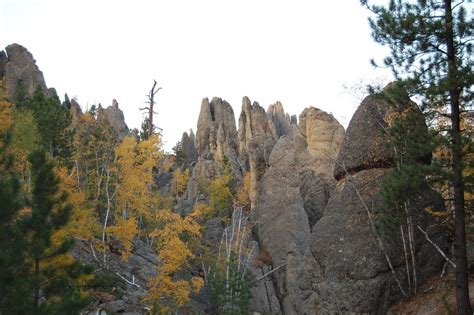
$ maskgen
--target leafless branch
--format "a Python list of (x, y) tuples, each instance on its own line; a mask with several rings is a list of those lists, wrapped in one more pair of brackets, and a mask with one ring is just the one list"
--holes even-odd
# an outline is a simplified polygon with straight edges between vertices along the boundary
[(424, 235), (427, 241), (436, 248), (436, 249), (443, 257), (453, 268), (456, 268), (456, 264), (449, 259), (446, 255), (440, 248), (440, 247), (431, 240), (426, 232), (418, 225), (417, 226), (418, 230), (420, 230)]
[(254, 280), (254, 284), (255, 283), (265, 278), (271, 274), (275, 272), (283, 267), (287, 265), (287, 263), (283, 263), (285, 264), (282, 264), (275, 268), (267, 272), (261, 276)]
[(138, 288), (140, 288), (140, 284), (139, 286), (136, 282), (135, 284), (135, 278), (133, 274), (132, 277), (132, 281), (131, 281), (127, 279), (124, 276), (120, 275), (117, 271), (116, 274), (118, 276), (127, 283), (134, 286)]

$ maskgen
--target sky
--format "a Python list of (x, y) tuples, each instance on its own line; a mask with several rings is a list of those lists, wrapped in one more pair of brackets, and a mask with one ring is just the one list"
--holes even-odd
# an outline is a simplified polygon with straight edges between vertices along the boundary
[(345, 128), (361, 99), (362, 93), (356, 87), (369, 83), (390, 82), (391, 74), (388, 69), (374, 69), (370, 64), (370, 58), (381, 60), (389, 51), (373, 42), (367, 20), (368, 12), (355, 0), (314, 1), (310, 0), (110, 0), (0, 0), (0, 50), (12, 43), (18, 43), (26, 47), (33, 55), (49, 87), (55, 87), (61, 99), (65, 93), (77, 99), (83, 110), (98, 102), (107, 107), (115, 98), (124, 112), (126, 122), (130, 128), (139, 128), (145, 115), (138, 109), (145, 106), (146, 96), (155, 79), (162, 88), (156, 96), (157, 112), (154, 123), (163, 129), (164, 149), (169, 150), (180, 139), (183, 132), (192, 128), (195, 132), (202, 98), (218, 96), (231, 103), (237, 120), (240, 113), (243, 95), (266, 108), (277, 101), (281, 101), (287, 113), (298, 116), (306, 107), (314, 106), (334, 115)]

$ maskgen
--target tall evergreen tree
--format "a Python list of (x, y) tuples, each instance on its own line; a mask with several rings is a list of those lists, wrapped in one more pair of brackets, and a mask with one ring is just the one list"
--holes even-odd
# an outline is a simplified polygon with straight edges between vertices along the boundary
[[(20, 185), (18, 179), (13, 175), (8, 175), (4, 174), (0, 180), (0, 271), (0, 314), (11, 314), (30, 313), (32, 309), (31, 305), (25, 305), (24, 300), (30, 291), (29, 281), (28, 277), (29, 269), (25, 261), (26, 257), (27, 244), (26, 239), (16, 223), (16, 220), (20, 211), (24, 205), (20, 192)], [(3, 164), (7, 161), (2, 157), (0, 162)]]
[(53, 98), (49, 98), (45, 96), (42, 90), (39, 87), (35, 92), (34, 96), (26, 101), (25, 107), (32, 110), (43, 142), (43, 146), (50, 155), (59, 159), (62, 164), (69, 166), (71, 162), (71, 158), (73, 154), (73, 139), (74, 131), (70, 128), (71, 122), (71, 115), (67, 107), (60, 105), (58, 100)]
[(472, 2), (445, 0), (441, 1), (427, 0), (408, 1), (398, 0), (390, 0), (389, 6), (369, 5), (367, 0), (360, 1), (374, 13), (374, 17), (369, 19), (373, 37), (375, 41), (390, 48), (391, 55), (384, 59), (384, 65), (392, 69), (395, 76), (412, 95), (417, 95), (421, 100), (422, 108), (429, 119), (448, 119), (447, 130), (451, 162), (451, 184), (453, 193), (455, 221), (456, 292), (457, 310), (458, 314), (472, 314), (469, 298), (468, 275), (466, 252), (464, 183), (463, 170), (463, 142), (461, 122), (463, 112), (472, 110), (474, 78), (473, 68), (472, 43), (474, 39), (474, 20), (472, 16)]
[[(27, 246), (28, 250), (26, 260), (31, 267), (31, 277), (30, 282), (32, 291), (31, 300), (27, 304), (31, 304), (35, 314), (67, 313), (72, 314), (78, 313), (85, 304), (86, 300), (81, 295), (77, 287), (72, 281), (87, 271), (78, 263), (56, 265), (56, 263), (48, 263), (64, 254), (70, 250), (73, 244), (71, 239), (67, 238), (62, 240), (57, 245), (53, 241), (53, 234), (66, 225), (71, 215), (72, 206), (66, 203), (66, 193), (60, 193), (58, 188), (59, 180), (54, 173), (52, 162), (47, 160), (45, 151), (40, 150), (32, 152), (29, 159), (32, 167), (33, 187), (30, 203), (31, 212), (19, 222), (23, 233), (28, 242)], [(30, 300), (25, 296), (25, 301)]]

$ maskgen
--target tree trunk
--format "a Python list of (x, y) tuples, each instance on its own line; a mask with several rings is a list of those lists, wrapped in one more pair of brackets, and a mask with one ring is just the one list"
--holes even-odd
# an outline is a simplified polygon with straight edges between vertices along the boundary
[(36, 311), (34, 312), (38, 312), (39, 308), (39, 304), (40, 286), (39, 265), (39, 259), (35, 258), (35, 286), (34, 291), (35, 289), (34, 296), (34, 304), (33, 309)]
[(466, 249), (465, 221), (464, 200), (464, 187), (462, 169), (462, 146), (460, 126), (460, 106), (459, 101), (461, 91), (456, 83), (457, 79), (456, 50), (455, 52), (451, 0), (444, 0), (445, 7), (446, 39), (448, 58), (449, 93), (451, 112), (451, 120), (452, 128), (451, 132), (452, 142), (451, 147), (452, 161), (455, 223), (455, 246), (456, 268), (456, 292), (457, 314), (472, 314), (472, 309), (470, 304), (469, 293), (468, 273)]

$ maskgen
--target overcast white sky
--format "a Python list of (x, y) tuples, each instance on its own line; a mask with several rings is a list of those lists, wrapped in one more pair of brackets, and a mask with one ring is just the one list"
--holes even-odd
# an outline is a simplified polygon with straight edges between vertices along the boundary
[(218, 96), (228, 101), (233, 107), (237, 119), (240, 113), (242, 96), (247, 96), (265, 108), (277, 101), (281, 101), (287, 113), (299, 115), (305, 107), (314, 106), (331, 113), (346, 127), (360, 100), (343, 87), (360, 81), (389, 80), (391, 73), (386, 70), (373, 68), (369, 63), (369, 58), (385, 56), (386, 50), (372, 42), (367, 21), (368, 12), (355, 0), (316, 1), (312, 0), (154, 0), (114, 1), (100, 0), (0, 0), (0, 48), (15, 42), (25, 46), (34, 56), (45, 77), (48, 86), (56, 88), (61, 98), (67, 92), (70, 97), (76, 97), (83, 108), (100, 102), (104, 106), (109, 106), (114, 98), (118, 101), (129, 127), (139, 127), (143, 118), (138, 108), (143, 106), (154, 78), (163, 89), (157, 94), (158, 114), (154, 121), (163, 129), (165, 146), (168, 150), (180, 139), (183, 131), (195, 130), (202, 98)]

